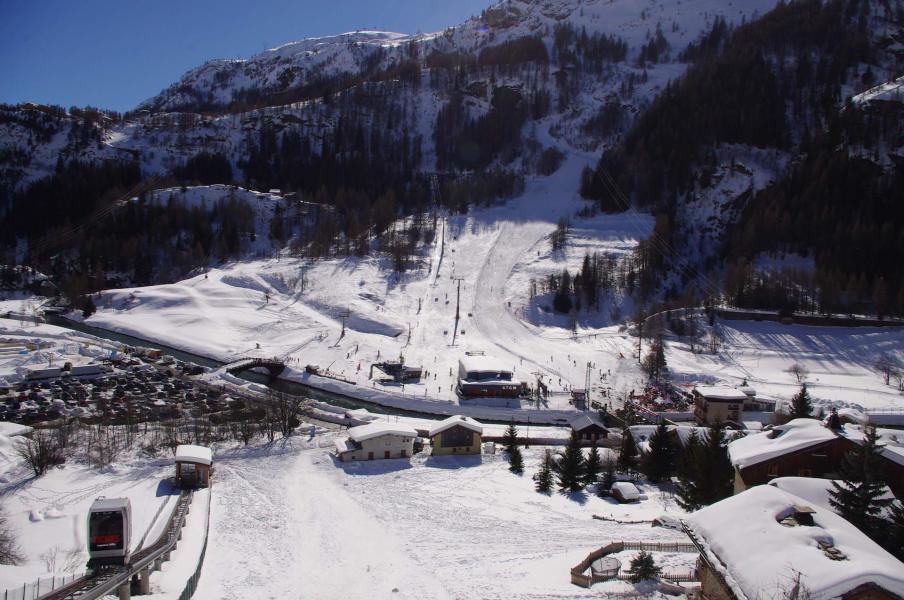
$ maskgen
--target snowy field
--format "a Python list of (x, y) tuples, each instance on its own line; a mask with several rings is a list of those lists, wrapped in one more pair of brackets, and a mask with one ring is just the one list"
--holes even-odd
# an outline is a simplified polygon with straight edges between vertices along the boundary
[[(380, 391), (413, 403), (456, 403), (457, 360), (469, 351), (479, 351), (511, 364), (516, 379), (534, 383), (539, 374), (552, 392), (548, 400), (533, 409), (572, 410), (569, 390), (584, 387), (589, 362), (593, 398), (605, 401), (643, 387), (643, 377), (635, 358), (636, 340), (625, 332), (623, 322), (634, 312), (629, 298), (612, 297), (596, 315), (581, 314), (573, 334), (565, 316), (546, 312), (542, 299), (529, 298), (529, 281), (567, 268), (574, 274), (586, 252), (622, 257), (651, 232), (650, 216), (632, 212), (581, 219), (575, 214), (583, 204), (572, 190), (582, 167), (593, 159), (571, 149), (568, 159), (554, 176), (529, 178), (524, 195), (501, 205), (442, 218), (434, 244), (423, 248), (414, 268), (400, 275), (393, 272), (383, 256), (310, 261), (289, 256), (228, 264), (174, 284), (106, 291), (97, 302), (99, 309), (86, 323), (225, 361), (251, 356), (281, 357), (290, 363), (285, 377), (318, 385), (303, 374), (305, 364), (317, 365), (358, 385), (342, 387), (341, 392), (367, 399)], [(787, 369), (795, 361), (809, 369), (811, 392), (819, 401), (865, 408), (900, 408), (904, 399), (892, 386), (885, 386), (873, 366), (882, 352), (904, 363), (904, 331), (900, 328), (879, 329), (790, 326), (764, 322), (730, 321), (718, 325), (724, 342), (718, 355), (690, 353), (684, 344), (666, 343), (669, 366), (683, 384), (710, 383), (737, 385), (745, 378), (763, 394), (787, 401), (799, 385)], [(409, 364), (422, 365), (428, 373), (419, 383), (384, 387), (369, 380), (369, 364), (401, 357)], [(552, 253), (549, 238), (561, 216), (570, 219), (572, 232), (564, 252)], [(459, 279), (461, 287), (460, 324), (454, 329)], [(503, 402), (505, 410), (529, 408), (526, 402)]]
[[(502, 455), (471, 457), (429, 457), (422, 454), (411, 459), (338, 464), (327, 452), (328, 438), (305, 442), (296, 436), (283, 445), (219, 452), (212, 502), (209, 547), (197, 595), (202, 599), (311, 597), (322, 598), (566, 598), (632, 591), (629, 584), (609, 583), (586, 590), (570, 584), (569, 570), (595, 548), (614, 540), (687, 541), (682, 533), (645, 524), (625, 525), (592, 519), (593, 514), (630, 520), (651, 519), (664, 513), (681, 514), (672, 501), (665, 511), (655, 488), (646, 489), (649, 499), (635, 505), (620, 505), (592, 496), (541, 495), (534, 491), (530, 475), (537, 470), (541, 450), (533, 447), (525, 452), (525, 476), (512, 475)], [(656, 557), (671, 572), (689, 571), (696, 557), (689, 554), (667, 554)]]
[(8, 460), (0, 477), (0, 493), (4, 512), (21, 548), (25, 561), (19, 566), (0, 565), (0, 590), (17, 587), (41, 577), (83, 571), (87, 560), (87, 512), (96, 497), (128, 497), (131, 501), (133, 521), (131, 545), (133, 552), (147, 539), (152, 542), (160, 533), (156, 527), (158, 513), (166, 517), (177, 499), (176, 491), (164, 480), (172, 475), (171, 461), (164, 459), (137, 459), (133, 457), (114, 464), (102, 471), (80, 464), (67, 464), (50, 470), (40, 478), (35, 479), (32, 472), (17, 460)]
[(718, 355), (692, 354), (682, 345), (672, 344), (668, 354), (669, 368), (690, 381), (738, 384), (745, 378), (762, 395), (787, 400), (801, 388), (796, 376), (787, 371), (792, 364), (799, 364), (809, 372), (806, 382), (815, 403), (871, 409), (904, 409), (904, 395), (893, 385), (885, 385), (883, 378), (875, 367), (878, 358), (884, 354), (904, 365), (904, 329), (897, 327), (877, 328), (863, 327), (853, 328), (789, 325), (767, 322), (739, 321), (724, 321), (719, 327), (725, 346)]

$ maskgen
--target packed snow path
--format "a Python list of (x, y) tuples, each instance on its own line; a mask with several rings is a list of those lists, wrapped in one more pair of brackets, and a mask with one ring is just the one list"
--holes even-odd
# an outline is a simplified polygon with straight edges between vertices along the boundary
[[(231, 598), (562, 598), (600, 596), (601, 587), (585, 590), (571, 585), (568, 570), (590, 551), (611, 540), (687, 541), (681, 532), (642, 525), (624, 525), (592, 519), (594, 513), (625, 520), (651, 519), (666, 511), (681, 516), (673, 502), (665, 510), (657, 490), (645, 489), (651, 498), (635, 505), (619, 505), (588, 495), (537, 495), (529, 475), (537, 469), (541, 449), (525, 450), (526, 475), (512, 475), (501, 455), (437, 458), (421, 455), (408, 460), (337, 463), (325, 448), (305, 447), (310, 443), (295, 436), (287, 442), (219, 453), (208, 550), (196, 597), (211, 600)], [(670, 571), (685, 571), (692, 567), (693, 557), (663, 554), (656, 559)], [(329, 446), (329, 435), (315, 437), (315, 443)], [(618, 557), (626, 562), (633, 553)]]

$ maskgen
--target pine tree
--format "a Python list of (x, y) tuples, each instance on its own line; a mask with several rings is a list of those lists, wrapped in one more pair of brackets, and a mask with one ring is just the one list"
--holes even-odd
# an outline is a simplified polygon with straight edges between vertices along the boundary
[(510, 464), (509, 468), (510, 472), (515, 473), (519, 475), (523, 473), (523, 457), (521, 451), (517, 446), (509, 453), (509, 458)]
[(653, 555), (641, 550), (631, 561), (628, 572), (631, 576), (631, 581), (634, 583), (650, 579), (656, 579), (661, 573), (661, 568), (656, 565)]
[(553, 483), (553, 459), (549, 451), (546, 451), (539, 471), (534, 477), (536, 491), (543, 493), (548, 493), (551, 491)]
[(512, 421), (507, 428), (503, 436), (503, 444), (505, 452), (510, 453), (518, 446), (517, 435), (517, 428)]
[(888, 510), (888, 518), (884, 520), (882, 528), (885, 532), (883, 547), (900, 560), (904, 562), (904, 503), (897, 501)]
[(691, 511), (699, 510), (703, 505), (699, 488), (699, 473), (702, 461), (702, 447), (696, 431), (692, 431), (679, 456), (678, 467), (678, 476), (679, 480), (676, 490), (677, 502), (684, 510)]
[(811, 413), (813, 409), (812, 402), (808, 392), (806, 383), (802, 383), (799, 392), (792, 397), (789, 415), (791, 419), (802, 418), (813, 418)]
[(676, 452), (667, 427), (664, 421), (661, 421), (649, 440), (649, 449), (641, 458), (641, 469), (650, 480), (657, 482), (668, 480), (674, 474), (676, 466)]
[(608, 496), (612, 486), (616, 480), (616, 464), (609, 456), (603, 463), (602, 479), (596, 490), (598, 496), (603, 497)]
[(576, 433), (572, 432), (569, 442), (564, 451), (560, 453), (556, 462), (556, 470), (559, 488), (562, 491), (576, 492), (582, 490), (583, 456)]
[(863, 443), (855, 450), (848, 452), (843, 459), (839, 468), (840, 482), (833, 480), (829, 503), (838, 514), (872, 538), (878, 537), (879, 514), (893, 502), (890, 498), (883, 498), (885, 485), (881, 477), (881, 460), (879, 452), (878, 437), (874, 427), (869, 427), (865, 430)]
[(590, 451), (584, 462), (583, 481), (585, 487), (591, 486), (597, 482), (602, 467), (602, 463), (596, 442), (595, 440), (592, 444)]
[(702, 468), (698, 470), (700, 481), (701, 500), (705, 506), (733, 495), (733, 486), (734, 470), (728, 453), (727, 446), (728, 441), (723, 424), (718, 420), (710, 426), (702, 447), (703, 453), (703, 459)]
[(508, 455), (510, 464), (509, 470), (514, 473), (523, 473), (523, 457), (517, 443), (517, 428), (512, 421), (504, 433), (503, 442), (505, 451)]
[(654, 340), (648, 353), (643, 362), (643, 367), (648, 376), (652, 379), (657, 380), (663, 376), (666, 368), (666, 361), (664, 347), (661, 336)]
[(638, 450), (634, 439), (629, 428), (625, 428), (622, 432), (622, 443), (618, 459), (618, 467), (622, 472), (630, 474), (636, 470)]

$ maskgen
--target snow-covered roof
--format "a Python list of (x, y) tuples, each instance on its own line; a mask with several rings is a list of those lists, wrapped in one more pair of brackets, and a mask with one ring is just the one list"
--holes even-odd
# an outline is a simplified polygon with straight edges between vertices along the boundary
[(640, 493), (638, 489), (634, 484), (629, 482), (620, 481), (612, 484), (611, 489), (612, 493), (618, 492), (624, 500), (636, 500), (640, 498)]
[[(689, 531), (699, 542), (707, 559), (723, 576), (739, 599), (779, 597), (794, 585), (796, 575), (800, 573), (800, 584), (813, 598), (835, 598), (864, 584), (873, 583), (897, 594), (904, 594), (904, 569), (899, 561), (868, 538), (854, 526), (831, 511), (818, 507), (812, 515), (814, 525), (783, 526), (779, 521), (795, 513), (795, 508), (807, 505), (807, 500), (773, 486), (766, 485), (755, 487), (691, 514), (687, 520)], [(833, 548), (844, 556), (843, 560), (832, 559), (823, 548)]]
[(357, 409), (348, 410), (345, 412), (345, 416), (351, 418), (364, 421), (371, 421), (379, 418), (379, 416), (372, 413), (365, 408), (359, 408)]
[(350, 439), (346, 437), (336, 438), (334, 441), (334, 445), (336, 450), (340, 454), (344, 452), (355, 450), (356, 448)]
[(481, 435), (483, 431), (482, 424), (475, 420), (469, 417), (460, 415), (455, 415), (441, 421), (429, 430), (429, 437), (432, 437), (457, 425), (476, 432)]
[(417, 432), (413, 427), (400, 423), (395, 423), (383, 421), (377, 421), (368, 424), (355, 427), (348, 429), (348, 435), (353, 441), (360, 442), (385, 435), (393, 435), (409, 437), (417, 437)]
[(744, 401), (748, 396), (742, 391), (738, 389), (725, 386), (698, 386), (694, 389), (708, 400), (737, 401)]
[(737, 389), (743, 393), (748, 396), (756, 396), (756, 389), (748, 385), (746, 386), (741, 386), (737, 388)]
[(606, 429), (605, 425), (599, 419), (587, 414), (581, 414), (576, 416), (569, 421), (569, 424), (574, 431), (579, 431), (595, 425)]
[(176, 450), (175, 459), (176, 462), (187, 462), (201, 464), (210, 465), (212, 461), (212, 452), (210, 448), (196, 445), (179, 445)]
[[(808, 477), (781, 477), (771, 480), (768, 484), (805, 500), (811, 506), (818, 509), (820, 508), (835, 512), (830, 503), (830, 491), (834, 489), (831, 479)], [(894, 500), (894, 496), (890, 488), (884, 485), (882, 498)]]
[(858, 431), (847, 434), (843, 431), (837, 433), (825, 426), (821, 421), (813, 419), (795, 419), (785, 424), (774, 427), (770, 430), (759, 433), (753, 433), (731, 442), (727, 447), (733, 464), (741, 469), (766, 460), (830, 441), (840, 436), (851, 438), (856, 442), (863, 437)]
[(466, 372), (484, 372), (486, 373), (499, 372), (513, 373), (511, 365), (491, 356), (479, 355), (465, 355), (459, 359), (460, 364)]

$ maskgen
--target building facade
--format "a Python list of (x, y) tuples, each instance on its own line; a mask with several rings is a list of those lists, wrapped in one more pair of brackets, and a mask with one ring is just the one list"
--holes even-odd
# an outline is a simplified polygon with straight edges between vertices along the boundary
[(698, 424), (711, 424), (717, 421), (737, 423), (741, 423), (741, 414), (748, 397), (744, 392), (733, 388), (714, 386), (699, 386), (693, 390), (694, 402), (694, 415)]
[(404, 424), (381, 422), (376, 422), (348, 429), (348, 438), (336, 439), (335, 446), (337, 457), (344, 462), (349, 461), (406, 458), (412, 456), (414, 444), (417, 434), (415, 429)]
[(440, 422), (429, 431), (433, 455), (437, 456), (457, 454), (481, 454), (481, 449), (483, 428), (481, 424), (473, 419), (462, 416), (454, 416)]

